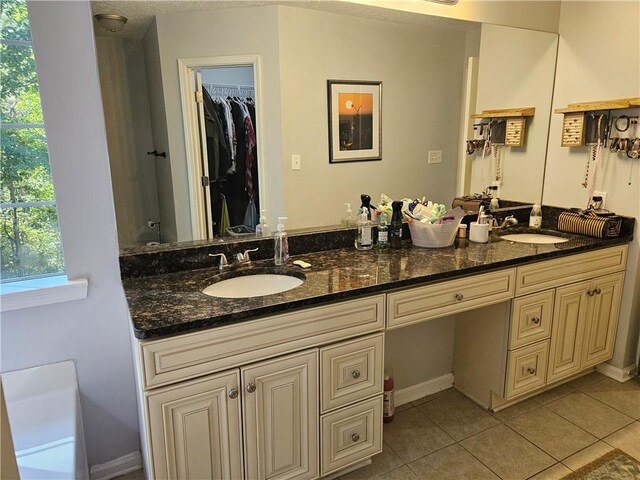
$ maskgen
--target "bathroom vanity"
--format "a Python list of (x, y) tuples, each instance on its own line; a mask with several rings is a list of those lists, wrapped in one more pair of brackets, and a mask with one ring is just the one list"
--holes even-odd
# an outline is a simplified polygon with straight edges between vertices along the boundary
[(562, 234), (570, 240), (564, 244), (537, 245), (508, 242), (494, 235), (489, 244), (469, 244), (434, 250), (406, 246), (397, 250), (357, 252), (350, 248), (313, 252), (299, 256), (312, 265), (302, 286), (279, 294), (242, 299), (210, 298), (200, 292), (219, 271), (213, 268), (148, 275), (144, 271), (123, 280), (132, 316), (146, 473), (151, 478), (321, 478), (366, 460), (382, 450), (382, 402), (385, 331), (452, 315), (456, 323), (454, 365), (455, 387), (488, 409), (499, 409), (574, 377), (612, 358), (629, 237), (605, 240)]

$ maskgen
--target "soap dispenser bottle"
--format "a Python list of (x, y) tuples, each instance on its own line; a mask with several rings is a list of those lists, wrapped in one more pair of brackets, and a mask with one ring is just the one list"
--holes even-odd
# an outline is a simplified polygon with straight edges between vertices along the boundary
[(365, 194), (361, 194), (361, 210), (366, 209), (367, 217), (370, 221), (371, 219), (371, 198), (369, 195)]
[(274, 237), (274, 262), (276, 266), (282, 266), (288, 261), (289, 257), (288, 239), (288, 235), (286, 231), (284, 231), (284, 225), (282, 222), (288, 218), (286, 217), (278, 217), (279, 222), (277, 226), (277, 231)]
[(347, 227), (351, 227), (355, 225), (355, 219), (353, 215), (353, 211), (351, 209), (351, 204), (349, 203), (345, 203), (346, 208), (345, 216), (341, 219), (342, 226)]
[(371, 221), (367, 217), (367, 209), (361, 207), (358, 221), (358, 225), (356, 237), (355, 242), (355, 248), (358, 250), (369, 250), (373, 248), (372, 230)]
[(529, 227), (535, 229), (540, 229), (542, 225), (542, 215), (541, 208), (540, 204), (535, 203), (533, 206), (530, 214), (529, 223)]
[(261, 216), (260, 216), (258, 228), (256, 230), (256, 234), (258, 234), (258, 230), (261, 234), (261, 235), (265, 237), (270, 235), (270, 230), (266, 214), (266, 210), (262, 209), (264, 210), (261, 210)]

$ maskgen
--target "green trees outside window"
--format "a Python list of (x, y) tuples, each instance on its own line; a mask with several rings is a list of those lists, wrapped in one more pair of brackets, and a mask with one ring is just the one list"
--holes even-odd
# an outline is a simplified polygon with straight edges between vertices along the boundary
[(0, 223), (1, 280), (8, 281), (64, 273), (64, 265), (53, 186), (51, 175), (34, 57), (31, 42), (31, 35), (26, 4), (26, 0), (0, 0)]

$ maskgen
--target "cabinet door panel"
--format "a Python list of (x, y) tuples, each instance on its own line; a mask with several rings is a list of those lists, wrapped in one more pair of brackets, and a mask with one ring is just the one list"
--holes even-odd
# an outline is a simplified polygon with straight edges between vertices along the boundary
[(253, 365), (242, 369), (242, 375), (244, 390), (243, 408), (245, 432), (246, 478), (252, 479), (312, 479), (318, 476), (317, 448), (318, 444), (318, 351), (314, 350)]
[(587, 312), (588, 293), (591, 282), (582, 282), (565, 287), (558, 288), (556, 292), (548, 370), (547, 381), (551, 382), (572, 375), (581, 369), (582, 346)]
[(613, 355), (617, 325), (618, 320), (624, 274), (622, 273), (593, 280), (591, 291), (596, 292), (591, 298), (587, 324), (585, 334), (585, 339), (583, 355), (583, 368), (587, 368), (610, 359)]
[(242, 478), (242, 451), (240, 417), (240, 398), (230, 391), (239, 387), (239, 370), (228, 373), (205, 378), (157, 391), (147, 396), (153, 456), (153, 478), (162, 479), (215, 479)]

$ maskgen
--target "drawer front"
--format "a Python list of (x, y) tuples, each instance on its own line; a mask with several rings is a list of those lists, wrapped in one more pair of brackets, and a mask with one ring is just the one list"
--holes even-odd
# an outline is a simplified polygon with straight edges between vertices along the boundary
[(382, 396), (380, 396), (334, 412), (321, 417), (321, 471), (323, 476), (352, 464), (362, 461), (382, 451)]
[(509, 349), (513, 349), (546, 339), (550, 337), (552, 325), (554, 291), (551, 290), (523, 297), (515, 298), (512, 303), (512, 308)]
[(508, 357), (506, 398), (510, 399), (544, 386), (546, 383), (546, 375), (549, 345), (549, 339), (542, 342), (517, 349), (509, 352)]
[(627, 246), (623, 245), (614, 247), (527, 265), (517, 268), (516, 296), (523, 295), (559, 286), (584, 280), (594, 277), (624, 270), (626, 264)]
[(515, 268), (464, 278), (406, 290), (393, 293), (387, 295), (388, 323), (386, 328), (393, 328), (436, 318), (508, 300), (514, 296), (514, 288)]
[(337, 345), (321, 349), (321, 409), (323, 413), (333, 409), (359, 401), (371, 396), (383, 393), (383, 376), (384, 334), (380, 333), (369, 337), (341, 343)]
[(174, 337), (140, 343), (145, 389), (183, 380), (268, 358), (300, 349), (377, 331), (384, 328), (384, 294), (361, 299), (248, 321), (242, 323)]

